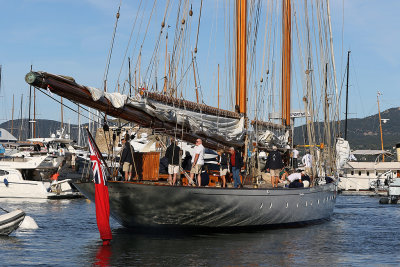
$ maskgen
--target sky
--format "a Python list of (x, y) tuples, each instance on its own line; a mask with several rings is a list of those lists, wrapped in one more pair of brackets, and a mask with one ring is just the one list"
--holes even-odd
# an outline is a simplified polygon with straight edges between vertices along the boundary
[[(32, 66), (33, 70), (40, 70), (74, 77), (78, 83), (101, 88), (115, 23), (115, 17), (120, 1), (110, 0), (0, 0), (0, 65), (2, 65), (2, 75), (0, 95), (0, 123), (11, 119), (13, 95), (15, 105), (14, 118), (19, 117), (21, 97), (23, 93), (23, 116), (28, 117), (28, 103), (29, 87), (23, 79)], [(377, 91), (381, 91), (380, 104), (381, 111), (399, 106), (400, 98), (398, 91), (400, 83), (400, 51), (398, 47), (400, 40), (399, 28), (400, 18), (397, 13), (400, 8), (400, 0), (331, 0), (332, 28), (338, 82), (341, 89), (346, 69), (347, 51), (351, 49), (349, 85), (349, 117), (360, 118), (377, 113)], [(145, 35), (146, 39), (143, 48), (143, 61), (152, 54), (160, 29), (166, 2), (161, 0), (153, 11), (153, 1), (126, 0), (121, 2), (121, 8), (108, 77), (110, 87), (115, 88), (132, 27), (136, 18), (136, 26), (128, 53), (134, 55)], [(223, 65), (224, 58), (220, 56), (226, 53), (224, 37), (222, 15), (229, 0), (204, 0), (199, 35), (198, 73), (202, 96), (211, 98), (210, 105), (216, 105), (216, 93), (208, 95), (204, 88), (217, 86), (217, 64)], [(37, 118), (60, 120), (60, 105), (37, 91)], [(191, 1), (193, 8), (192, 32), (190, 36), (191, 51), (195, 42), (200, 1)], [(64, 109), (64, 122), (77, 123), (76, 113)], [(225, 98), (221, 97), (221, 105), (226, 108), (229, 104), (229, 97), (223, 92)], [(168, 51), (171, 51), (173, 33), (172, 27), (167, 29), (170, 38)], [(175, 23), (171, 10), (167, 15), (169, 26)], [(144, 29), (150, 16), (151, 22), (146, 35)], [(222, 80), (222, 87), (226, 89), (230, 84)], [(161, 47), (159, 55), (162, 59), (165, 47)], [(159, 73), (159, 81), (161, 85), (163, 73)], [(219, 46), (213, 45), (212, 41), (220, 42)], [(70, 106), (76, 109), (73, 104), (66, 102)], [(194, 89), (187, 93), (193, 95)], [(177, 1), (170, 0), (175, 6)], [(140, 23), (141, 31), (137, 32)], [(267, 6), (267, 0), (262, 3)], [(222, 67), (221, 72), (227, 72)]]

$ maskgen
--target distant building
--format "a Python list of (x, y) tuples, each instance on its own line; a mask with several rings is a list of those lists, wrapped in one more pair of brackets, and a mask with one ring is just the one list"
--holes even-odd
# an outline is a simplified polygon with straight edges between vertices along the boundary
[(0, 143), (13, 142), (17, 142), (17, 138), (16, 138), (10, 133), (6, 130), (2, 128), (0, 128)]

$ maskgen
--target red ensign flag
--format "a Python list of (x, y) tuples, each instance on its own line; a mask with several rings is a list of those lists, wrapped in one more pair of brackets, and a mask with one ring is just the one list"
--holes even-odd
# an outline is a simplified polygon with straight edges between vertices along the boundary
[(90, 158), (92, 165), (93, 174), (95, 186), (95, 194), (96, 216), (98, 228), (100, 233), (100, 237), (103, 241), (103, 244), (108, 244), (112, 237), (109, 221), (110, 212), (109, 201), (109, 195), (106, 176), (104, 170), (104, 166), (101, 160), (101, 155), (99, 149), (95, 143), (93, 137), (88, 130), (89, 147), (90, 151)]

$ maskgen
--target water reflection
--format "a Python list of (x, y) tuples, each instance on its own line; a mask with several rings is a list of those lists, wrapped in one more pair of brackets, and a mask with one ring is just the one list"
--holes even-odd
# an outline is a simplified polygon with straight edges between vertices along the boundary
[(112, 253), (111, 246), (109, 245), (103, 245), (99, 246), (96, 256), (96, 259), (94, 263), (95, 266), (100, 266), (104, 267), (106, 266), (110, 266), (110, 260)]
[[(88, 259), (89, 263), (101, 266), (121, 266), (128, 265), (135, 266), (139, 265), (152, 266), (230, 266), (234, 265), (249, 266), (269, 265), (267, 266), (322, 265), (328, 263), (339, 263), (338, 258), (332, 251), (331, 244), (336, 242), (337, 234), (333, 231), (326, 231), (326, 224), (333, 224), (328, 222), (323, 224), (300, 228), (241, 231), (210, 231), (166, 229), (162, 230), (137, 229), (132, 231), (122, 228), (117, 229), (113, 231), (113, 239), (110, 246), (90, 247), (83, 250), (92, 250), (92, 260)], [(320, 257), (316, 257), (319, 252)]]

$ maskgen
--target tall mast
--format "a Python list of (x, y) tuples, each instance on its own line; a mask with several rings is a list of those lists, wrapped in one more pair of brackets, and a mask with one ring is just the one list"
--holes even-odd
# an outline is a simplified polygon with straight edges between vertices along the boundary
[(63, 99), (61, 96), (61, 133), (63, 129)]
[(283, 0), (283, 4), (282, 11), (283, 9), (282, 18), (282, 30), (283, 34), (282, 45), (282, 102), (281, 106), (282, 110), (282, 124), (286, 126), (290, 126), (290, 100), (291, 92), (290, 94), (291, 80), (291, 0)]
[(14, 127), (13, 128), (14, 120), (14, 95), (13, 93), (13, 97), (12, 110), (12, 118), (11, 131), (11, 135), (13, 135), (13, 131)]
[(22, 139), (22, 135), (23, 119), (23, 113), (22, 115), (23, 107), (23, 93), (21, 96), (20, 114), (20, 124), (19, 135), (18, 140), (21, 141)]
[(81, 127), (80, 112), (80, 104), (78, 104), (78, 138), (77, 143), (79, 147), (81, 144)]
[(247, 105), (247, 98), (246, 94), (247, 78), (246, 72), (247, 68), (247, 0), (236, 0), (236, 6), (237, 20), (236, 24), (237, 28), (236, 33), (237, 31), (236, 58), (236, 105), (238, 108), (238, 112), (246, 115)]
[[(380, 127), (380, 131), (381, 143), (381, 148), (383, 152), (384, 149), (383, 142), (382, 125), (380, 110), (379, 101), (379, 97), (381, 94), (378, 90), (377, 95), (378, 111)], [(385, 159), (385, 155), (383, 154), (382, 154), (382, 160), (384, 163)]]
[[(349, 59), (350, 51), (348, 51), (347, 62), (347, 74), (346, 91), (346, 103), (345, 120), (345, 138), (343, 139), (347, 140), (347, 130), (348, 114), (348, 93), (349, 77)], [(379, 104), (379, 101), (378, 102)]]
[(36, 89), (34, 86), (33, 91), (34, 95), (33, 100), (33, 138), (36, 138)]
[(219, 87), (219, 63), (218, 65), (218, 110), (220, 107), (220, 101), (219, 96), (220, 98)]
[(164, 86), (163, 90), (164, 94), (167, 94), (167, 69), (168, 53), (168, 34), (166, 34), (166, 40), (165, 57), (165, 63), (164, 80)]
[[(28, 110), (29, 108), (28, 115), (28, 135), (27, 133), (28, 139), (30, 135), (32, 139), (31, 130), (32, 127), (31, 126), (32, 121), (31, 120), (31, 102), (32, 90), (32, 86), (30, 86), (29, 91), (29, 106)], [(31, 72), (32, 70), (32, 64), (31, 66)]]

